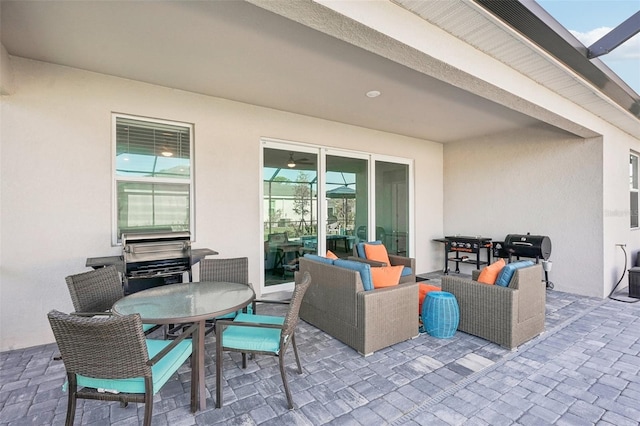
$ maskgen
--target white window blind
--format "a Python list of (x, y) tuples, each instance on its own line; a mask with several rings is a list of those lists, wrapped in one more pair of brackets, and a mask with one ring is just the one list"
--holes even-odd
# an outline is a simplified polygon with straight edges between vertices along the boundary
[(142, 118), (114, 114), (113, 121), (115, 153), (114, 180), (115, 184), (114, 243), (120, 243), (122, 232), (185, 231), (192, 231), (193, 194), (192, 187), (193, 179), (191, 170), (193, 139), (193, 126), (189, 124)]

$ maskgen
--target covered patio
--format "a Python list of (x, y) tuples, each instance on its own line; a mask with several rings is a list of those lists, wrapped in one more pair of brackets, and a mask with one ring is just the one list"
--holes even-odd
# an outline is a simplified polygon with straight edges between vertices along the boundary
[[(303, 369), (303, 375), (294, 374), (292, 354), (287, 354), (289, 378), (296, 410), (288, 411), (276, 360), (269, 356), (249, 361), (247, 370), (241, 370), (240, 354), (224, 355), (224, 407), (216, 410), (211, 399), (215, 392), (215, 342), (212, 336), (207, 339), (206, 378), (209, 403), (206, 410), (192, 414), (189, 408), (190, 369), (186, 363), (155, 398), (153, 424), (181, 425), (212, 424), (272, 425), (293, 424), (301, 425), (440, 424), (595, 424), (636, 425), (640, 414), (637, 404), (640, 393), (640, 305), (580, 296), (556, 291), (547, 291), (546, 332), (512, 352), (485, 340), (460, 332), (450, 339), (437, 339), (426, 334), (382, 350), (366, 357), (304, 322), (299, 323), (297, 338)], [(0, 353), (0, 369), (2, 379), (0, 425), (65, 424), (66, 394), (61, 390), (65, 378), (63, 362), (52, 359), (58, 353), (55, 343)], [(119, 404), (79, 400), (76, 418), (79, 424), (135, 425), (142, 419), (143, 405), (121, 408)], [(258, 305), (261, 313), (278, 313), (282, 305)]]

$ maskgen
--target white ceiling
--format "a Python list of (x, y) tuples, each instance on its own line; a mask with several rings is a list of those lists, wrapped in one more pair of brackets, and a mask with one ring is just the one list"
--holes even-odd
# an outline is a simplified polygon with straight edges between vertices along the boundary
[[(10, 55), (23, 57), (277, 109), (359, 126), (441, 142), (452, 142), (538, 124), (538, 120), (517, 112), (253, 5), (242, 1), (129, 2), (99, 1), (3, 1), (1, 5), (1, 41)], [(366, 98), (365, 92), (378, 89), (383, 95), (374, 99)]]

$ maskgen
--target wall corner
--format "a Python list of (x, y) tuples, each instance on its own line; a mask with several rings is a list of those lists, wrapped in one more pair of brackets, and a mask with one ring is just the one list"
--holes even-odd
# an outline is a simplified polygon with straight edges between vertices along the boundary
[(13, 72), (10, 57), (4, 45), (0, 43), (0, 95), (12, 95), (14, 86)]

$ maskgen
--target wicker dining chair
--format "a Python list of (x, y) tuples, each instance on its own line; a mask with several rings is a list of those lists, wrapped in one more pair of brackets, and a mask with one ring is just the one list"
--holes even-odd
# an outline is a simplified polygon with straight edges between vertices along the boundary
[[(249, 281), (248, 257), (239, 257), (237, 258), (229, 258), (203, 259), (200, 263), (200, 281), (216, 281), (240, 283), (252, 287)], [(223, 315), (207, 321), (207, 333), (209, 333), (214, 325), (216, 320), (223, 319), (233, 319), (240, 311)], [(255, 300), (248, 309), (248, 313), (253, 313), (255, 306)]]
[(233, 321), (229, 320), (219, 320), (216, 324), (216, 407), (221, 408), (222, 404), (222, 389), (223, 351), (242, 352), (242, 367), (246, 369), (247, 363), (246, 358), (247, 354), (259, 354), (275, 356), (279, 358), (279, 366), (289, 409), (293, 409), (293, 403), (286, 376), (284, 361), (284, 356), (289, 343), (292, 345), (298, 369), (298, 374), (302, 374), (302, 370), (295, 341), (295, 329), (299, 319), (299, 312), (303, 297), (311, 282), (311, 275), (307, 271), (300, 282), (295, 286), (288, 310), (285, 317), (261, 315), (254, 315), (243, 313), (238, 314)]
[[(143, 425), (147, 426), (151, 424), (153, 405), (153, 397), (193, 353), (192, 339), (185, 339), (197, 329), (195, 325), (184, 332), (175, 340), (161, 340), (145, 339), (140, 316), (136, 314), (127, 316), (85, 317), (66, 314), (53, 310), (47, 315), (65, 366), (67, 376), (68, 398), (66, 422), (67, 426), (73, 425), (77, 398), (107, 401), (119, 401), (125, 406), (130, 402), (145, 404)], [(196, 397), (196, 388), (191, 385), (191, 399)]]
[[(71, 315), (83, 316), (111, 315), (111, 308), (115, 302), (124, 297), (124, 291), (120, 276), (115, 266), (111, 265), (106, 267), (93, 270), (68, 276), (65, 278), (75, 311)], [(143, 324), (143, 330), (148, 334), (163, 326), (162, 325), (148, 324)]]

